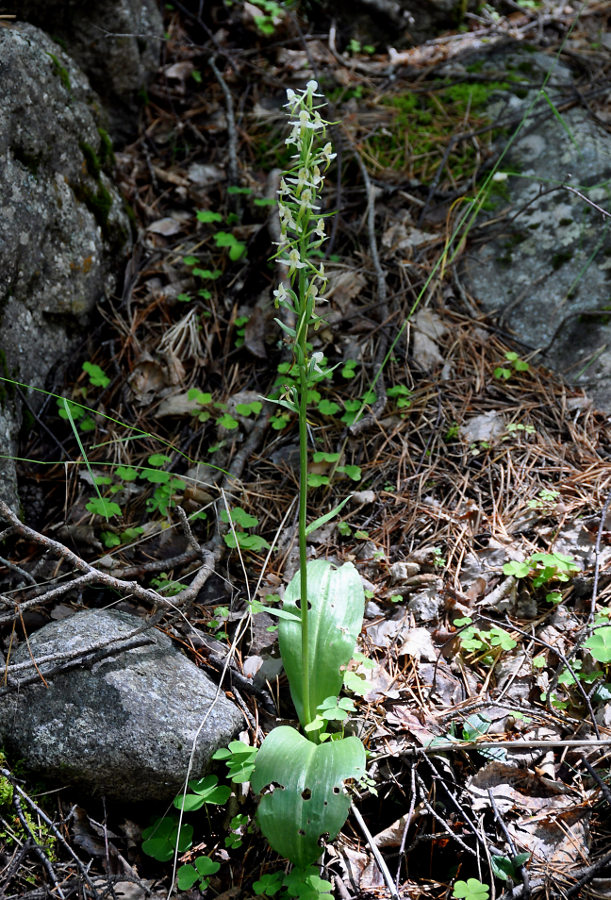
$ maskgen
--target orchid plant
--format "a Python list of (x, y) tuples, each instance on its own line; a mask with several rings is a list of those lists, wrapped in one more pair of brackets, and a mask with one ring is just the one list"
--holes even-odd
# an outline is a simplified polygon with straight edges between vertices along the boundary
[(325, 238), (325, 219), (320, 213), (319, 199), (327, 169), (335, 157), (331, 143), (324, 140), (328, 123), (321, 118), (317, 83), (310, 80), (303, 91), (287, 91), (291, 131), (286, 143), (295, 148), (295, 166), (281, 178), (279, 197), (281, 236), (277, 256), (286, 266), (287, 278), (274, 293), (276, 304), (289, 312), (290, 323), (277, 320), (292, 346), (295, 377), (280, 403), (298, 415), (300, 458), (299, 516), (299, 570), (287, 587), (279, 617), (279, 646), (295, 707), (304, 733), (285, 725), (275, 728), (265, 739), (259, 751), (251, 781), (254, 790), (261, 794), (257, 815), (258, 824), (273, 848), (303, 870), (321, 855), (321, 841), (335, 838), (347, 817), (350, 801), (343, 782), (365, 776), (365, 751), (360, 739), (327, 732), (328, 721), (339, 719), (337, 698), (362, 625), (365, 597), (360, 577), (351, 562), (335, 568), (328, 560), (307, 560), (306, 536), (333, 516), (332, 512), (307, 525), (308, 391), (323, 372), (323, 354), (312, 351), (308, 338), (310, 328), (319, 322), (315, 304), (322, 302), (326, 281), (320, 250)]

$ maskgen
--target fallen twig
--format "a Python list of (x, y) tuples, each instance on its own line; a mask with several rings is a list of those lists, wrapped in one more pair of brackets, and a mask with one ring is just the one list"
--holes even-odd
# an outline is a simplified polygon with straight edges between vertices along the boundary
[[(215, 554), (205, 548), (200, 550), (203, 563), (188, 588), (175, 595), (170, 599), (150, 588), (145, 588), (137, 582), (118, 578), (102, 571), (84, 560), (64, 545), (24, 525), (6, 503), (0, 500), (0, 516), (13, 525), (14, 532), (55, 554), (75, 569), (84, 573), (81, 577), (37, 597), (34, 602), (41, 604), (55, 596), (59, 591), (63, 593), (72, 588), (95, 584), (103, 585), (125, 596), (132, 595), (153, 608), (160, 606), (166, 609), (174, 609), (193, 600), (214, 570)], [(0, 624), (13, 620), (26, 605), (15, 602), (15, 613), (10, 616), (0, 617)], [(195, 541), (189, 529), (189, 540)], [(34, 601), (26, 601), (31, 606)], [(184, 527), (185, 522), (181, 519)]]
[(238, 182), (237, 141), (237, 135), (235, 123), (233, 100), (231, 93), (220, 71), (216, 65), (215, 58), (210, 56), (208, 62), (223, 92), (225, 98), (228, 144), (228, 156), (227, 171), (229, 184), (236, 186)]
[(400, 751), (401, 756), (425, 755), (433, 753), (453, 751), (474, 750), (478, 751), (496, 748), (502, 748), (520, 750), (556, 747), (563, 748), (580, 748), (587, 747), (594, 748), (598, 746), (605, 748), (611, 746), (611, 739), (590, 739), (577, 740), (562, 740), (558, 739), (540, 740), (490, 741), (440, 741), (425, 747), (408, 747)]
[(390, 893), (394, 900), (399, 900), (399, 894), (393, 881), (391, 874), (383, 857), (376, 845), (372, 836), (366, 824), (357, 807), (352, 802), (351, 810), (357, 821), (366, 839)]
[[(502, 832), (514, 858), (517, 856), (517, 849), (502, 817), (495, 800), (493, 791), (488, 787), (488, 796), (497, 822)], [(525, 866), (523, 865), (517, 867), (523, 882), (523, 892), (522, 896), (527, 900), (531, 895), (529, 876)]]

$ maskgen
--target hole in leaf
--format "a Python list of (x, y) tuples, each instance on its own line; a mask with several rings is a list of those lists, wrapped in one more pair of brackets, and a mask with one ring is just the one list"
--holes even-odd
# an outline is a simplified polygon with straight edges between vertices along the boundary
[(305, 836), (306, 832), (302, 829), (299, 829), (298, 834), (301, 836)]
[[(297, 598), (295, 604), (297, 609), (301, 611), (301, 597)], [(312, 610), (312, 605), (310, 601), (308, 604), (308, 611)]]
[(301, 797), (302, 795), (302, 799), (307, 800), (311, 799), (311, 791), (309, 788), (305, 788), (302, 792)]
[(334, 786), (333, 789), (333, 793), (337, 795), (338, 794), (340, 793), (340, 789), (338, 786)]
[(263, 796), (273, 793), (275, 789), (281, 790), (285, 790), (284, 785), (277, 782), (271, 782), (262, 789), (261, 794)]

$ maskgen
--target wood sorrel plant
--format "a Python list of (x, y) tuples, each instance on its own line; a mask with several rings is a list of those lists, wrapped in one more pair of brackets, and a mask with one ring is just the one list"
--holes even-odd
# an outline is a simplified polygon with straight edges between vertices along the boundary
[(359, 738), (326, 733), (327, 722), (347, 714), (337, 700), (343, 684), (343, 673), (352, 656), (364, 614), (364, 591), (356, 569), (350, 562), (337, 568), (324, 559), (307, 562), (306, 539), (309, 532), (331, 518), (332, 513), (307, 526), (307, 392), (321, 372), (322, 354), (312, 353), (308, 338), (309, 327), (319, 319), (314, 308), (326, 283), (323, 266), (316, 254), (325, 239), (324, 222), (317, 203), (327, 169), (334, 156), (330, 142), (324, 143), (326, 124), (317, 109), (317, 83), (311, 80), (302, 92), (287, 91), (291, 131), (286, 143), (295, 147), (295, 165), (281, 180), (279, 203), (281, 238), (278, 256), (287, 266), (288, 282), (275, 291), (276, 304), (287, 308), (295, 319), (295, 327), (279, 322), (291, 341), (297, 377), (286, 399), (279, 401), (298, 414), (300, 457), (299, 519), (300, 568), (286, 590), (279, 623), (279, 645), (295, 708), (306, 736), (289, 726), (276, 727), (265, 739), (259, 751), (251, 781), (254, 789), (262, 794), (256, 819), (272, 847), (301, 868), (306, 867), (321, 855), (321, 841), (335, 838), (347, 817), (350, 802), (343, 781), (365, 775), (365, 750)]

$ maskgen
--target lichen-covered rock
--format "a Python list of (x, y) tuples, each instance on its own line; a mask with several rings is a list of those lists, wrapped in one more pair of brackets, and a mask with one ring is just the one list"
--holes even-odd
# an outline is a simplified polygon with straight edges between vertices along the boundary
[(18, 19), (29, 22), (44, 30), (62, 45), (88, 77), (92, 86), (107, 107), (113, 138), (122, 143), (136, 136), (139, 110), (141, 106), (141, 93), (157, 69), (163, 35), (163, 23), (157, 0), (10, 0), (4, 1), (3, 10), (17, 15)]
[[(524, 117), (521, 129), (504, 154), (500, 171), (510, 173), (504, 181), (493, 183), (491, 218), (500, 217), (496, 228), (486, 229), (486, 241), (470, 248), (465, 258), (463, 274), (468, 288), (486, 311), (494, 313), (528, 348), (542, 352), (537, 358), (588, 392), (600, 409), (611, 413), (611, 327), (608, 316), (611, 273), (609, 219), (587, 201), (611, 213), (611, 144), (607, 130), (584, 106), (576, 105), (555, 113), (542, 94), (541, 85), (549, 74), (545, 89), (558, 108), (564, 97), (573, 98), (577, 89), (570, 68), (544, 54), (512, 49), (492, 52), (483, 63), (483, 73), (503, 71), (518, 81), (516, 94), (510, 87), (490, 102), (490, 114), (513, 111), (516, 124)], [(572, 192), (562, 185), (577, 189), (582, 196)], [(507, 143), (504, 137), (499, 150)]]
[[(117, 269), (130, 245), (130, 227), (120, 196), (110, 180), (112, 149), (108, 135), (100, 125), (99, 102), (83, 73), (59, 47), (35, 27), (27, 24), (0, 29), (0, 76), (3, 89), (0, 98), (0, 375), (40, 388), (57, 361), (68, 356), (76, 338), (81, 338), (87, 314), (115, 289)], [(0, 384), (0, 455), (15, 455), (20, 416), (17, 399), (5, 382)], [(11, 464), (0, 460), (0, 497), (15, 507), (16, 493)]]
[[(151, 643), (96, 660), (94, 656), (60, 674), (50, 675), (58, 660), (43, 663), (44, 657), (75, 654), (103, 641), (109, 643), (125, 637), (143, 625), (142, 619), (118, 610), (87, 610), (43, 627), (19, 648), (12, 662), (26, 662), (32, 657), (38, 661), (38, 671), (44, 675), (47, 685), (40, 680), (0, 698), (0, 739), (31, 771), (110, 797), (132, 801), (171, 799), (183, 785), (194, 743), (192, 778), (202, 776), (213, 753), (234, 738), (243, 722), (242, 715), (217, 686), (175, 647), (167, 636), (153, 628), (138, 637), (150, 638)], [(36, 673), (33, 664), (20, 673), (21, 679)]]

